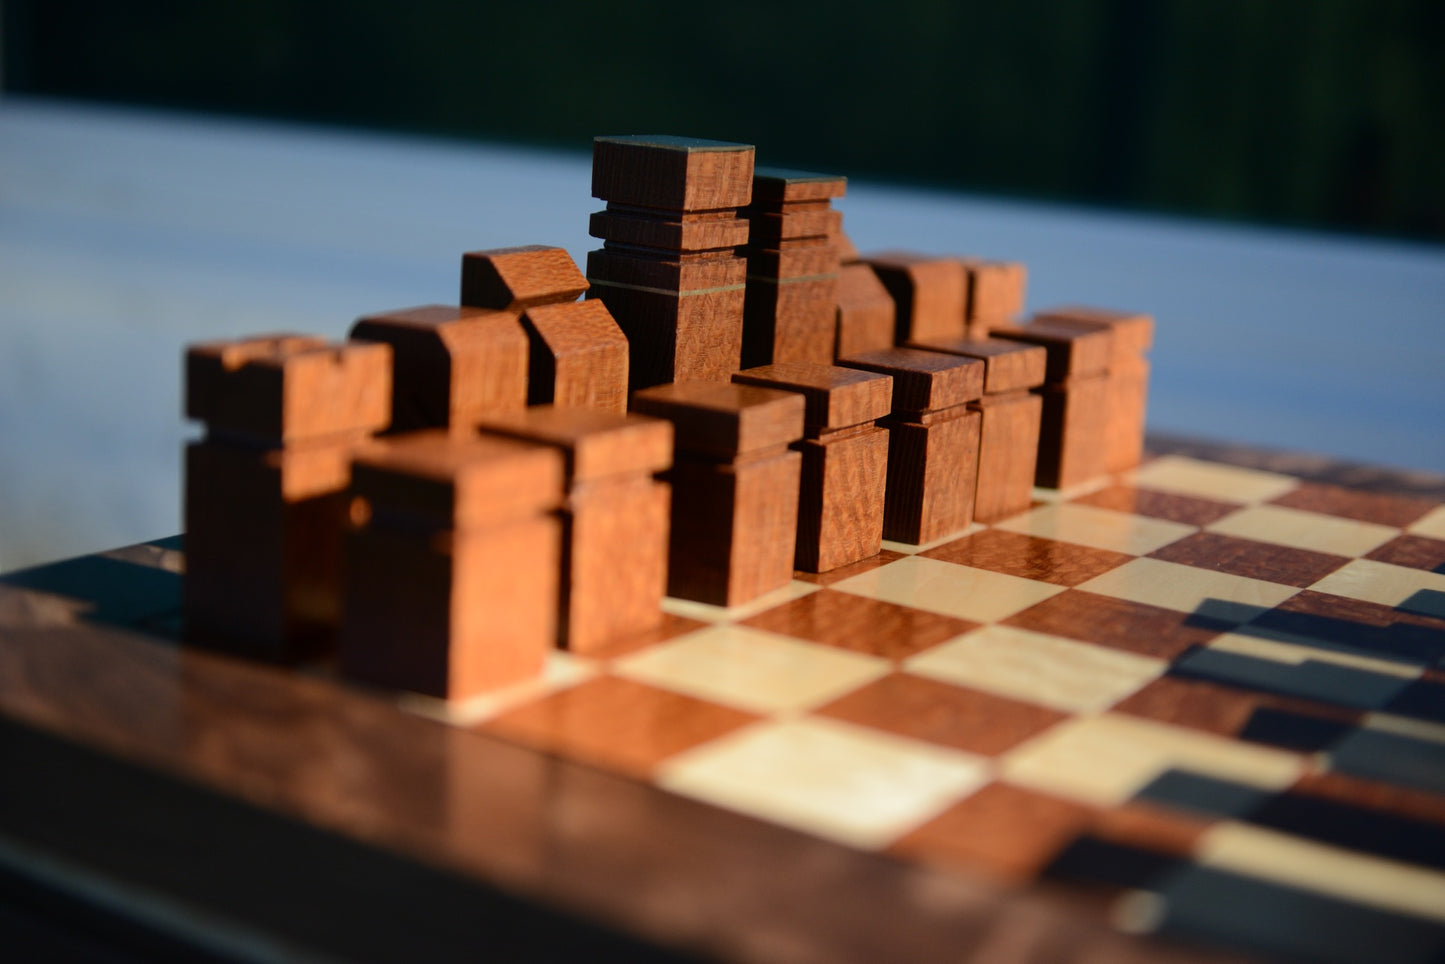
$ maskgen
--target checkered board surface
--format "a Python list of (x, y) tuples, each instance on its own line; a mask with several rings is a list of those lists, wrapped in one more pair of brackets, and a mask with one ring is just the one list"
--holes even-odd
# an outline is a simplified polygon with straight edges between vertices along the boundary
[(879, 557), (837, 572), (799, 577), (780, 593), (730, 610), (668, 599), (664, 627), (596, 659), (556, 653), (543, 680), (457, 706), (404, 697), (406, 708), (629, 776), (682, 795), (849, 845), (988, 876), (1010, 887), (1050, 882), (1089, 893), (1117, 926), (1320, 960), (1445, 960), (1445, 506), (1168, 455), (1081, 492), (1041, 492), (1027, 513), (922, 548), (888, 543)]

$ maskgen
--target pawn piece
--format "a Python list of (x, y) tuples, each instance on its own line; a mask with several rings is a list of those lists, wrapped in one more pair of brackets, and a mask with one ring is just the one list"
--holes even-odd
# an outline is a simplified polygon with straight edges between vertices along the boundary
[(522, 409), (527, 401), (528, 339), (515, 313), (438, 305), (413, 308), (362, 317), (351, 327), (351, 338), (392, 345), (395, 359), (392, 429), (395, 433), (435, 427), (467, 429), (478, 419), (494, 412)]
[(331, 345), (318, 338), (284, 335), (192, 346), (186, 354), (186, 412), (207, 422), (207, 438), (186, 446), (185, 513), (187, 567), (183, 604), (187, 639), (269, 660), (292, 661), (326, 653), (333, 641), (341, 610), (341, 547), (351, 455), (358, 444), (389, 422), (391, 351), (386, 345)]
[(890, 416), (879, 423), (889, 432), (888, 474), (884, 537), (913, 545), (930, 542), (966, 528), (972, 522), (978, 461), (981, 415), (969, 405), (983, 394), (984, 366), (979, 360), (908, 348), (891, 348), (852, 356), (839, 361), (842, 365), (890, 375), (894, 380)]
[(824, 572), (877, 555), (884, 532), (884, 501), (889, 455), (889, 434), (873, 423), (890, 412), (894, 383), (888, 375), (804, 362), (785, 362), (740, 371), (732, 377), (736, 383), (796, 392), (805, 398), (805, 437), (791, 446), (803, 456), (794, 567), (807, 572)]
[(532, 307), (521, 318), (529, 340), (529, 359), (528, 403), (532, 405), (553, 403), (561, 407), (587, 408), (621, 414), (626, 412), (628, 369), (628, 342), (600, 299)]
[(449, 700), (463, 699), (540, 675), (554, 640), (561, 551), (561, 524), (553, 512), (562, 499), (562, 456), (553, 449), (507, 440), (433, 430), (381, 440), (356, 457), (351, 515), (354, 528), (346, 542), (346, 604), (339, 649), (341, 673), (354, 679)]
[(1027, 278), (1026, 268), (1022, 263), (985, 260), (966, 256), (960, 259), (968, 275), (968, 295), (966, 311), (966, 335), (975, 338), (987, 337), (993, 326), (1011, 324), (1023, 313)]
[(1144, 356), (1152, 345), (1154, 325), (1153, 318), (1147, 315), (1111, 311), (1103, 309), (1072, 306), (1048, 310), (1035, 316), (1037, 321), (1088, 328), (1106, 327), (1113, 332), (1113, 352), (1108, 365), (1109, 390), (1104, 466), (1110, 472), (1124, 471), (1138, 465), (1142, 457), (1148, 392), (1149, 363)]
[(1038, 458), (1042, 400), (1033, 390), (1044, 384), (1046, 351), (1040, 346), (993, 337), (987, 338), (917, 342), (915, 347), (977, 359), (984, 364), (984, 395), (971, 404), (981, 415), (974, 520), (984, 523), (995, 522), (1030, 508)]
[(964, 336), (967, 305), (968, 277), (963, 264), (955, 258), (937, 257), (907, 252), (885, 252), (865, 256), (862, 260), (873, 268), (896, 303), (895, 344), (903, 345), (911, 341), (956, 338)]
[(1043, 346), (1046, 350), (1045, 383), (1039, 391), (1043, 401), (1035, 485), (1060, 489), (1076, 487), (1103, 474), (1108, 411), (1108, 363), (1113, 354), (1112, 333), (1108, 328), (1093, 329), (1042, 322), (1032, 322), (1024, 326), (999, 328), (998, 333), (1004, 338)]
[(870, 351), (880, 350), (894, 346), (896, 303), (868, 264), (854, 263), (841, 266), (838, 277), (836, 316), (836, 357), (842, 358)]
[(617, 640), (654, 628), (662, 621), (661, 601), (666, 587), (668, 527), (670, 494), (668, 486), (652, 476), (671, 467), (673, 426), (666, 421), (635, 415), (541, 405), (483, 421), (481, 432), (552, 446), (565, 455), (566, 497), (562, 506), (563, 558), (558, 627), (558, 643), (577, 654), (590, 654)]
[(460, 305), (498, 310), (521, 311), (537, 305), (573, 302), (588, 289), (587, 281), (568, 253), (563, 248), (541, 245), (529, 245), (463, 253), (462, 259)]
[(737, 605), (789, 584), (793, 571), (801, 464), (801, 455), (787, 447), (803, 436), (804, 398), (797, 394), (743, 385), (694, 382), (658, 386), (634, 393), (631, 411), (670, 420), (675, 426), (676, 455), (673, 470), (667, 476), (673, 491), (667, 591), (671, 596), (725, 606)]

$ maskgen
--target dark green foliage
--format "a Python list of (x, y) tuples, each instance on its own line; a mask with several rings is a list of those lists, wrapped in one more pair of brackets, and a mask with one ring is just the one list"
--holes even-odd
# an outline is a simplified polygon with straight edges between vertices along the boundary
[(225, 0), (202, 4), (160, 0), (9, 0), (3, 5), (6, 89), (586, 148), (596, 133), (671, 132), (755, 143), (766, 163), (1023, 195), (1438, 238), (1445, 237), (1445, 7), (1436, 0), (1058, 0), (1053, 3), (940, 0), (833, 3), (544, 2)]

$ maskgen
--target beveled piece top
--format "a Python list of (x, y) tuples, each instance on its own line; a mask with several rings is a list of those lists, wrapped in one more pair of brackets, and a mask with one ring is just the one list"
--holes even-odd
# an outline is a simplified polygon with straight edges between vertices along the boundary
[(588, 284), (581, 271), (564, 248), (545, 245), (528, 245), (469, 252), (462, 255), (460, 303), (464, 306), (517, 311), (537, 305), (574, 301), (587, 291)]
[(672, 465), (674, 426), (666, 420), (634, 414), (622, 414), (591, 409), (542, 405), (486, 417), (477, 426), (484, 435), (503, 436), (552, 446), (564, 452), (568, 480), (573, 483), (617, 475), (663, 471)]
[(237, 340), (200, 343), (188, 347), (185, 358), (185, 410), (188, 417), (204, 421), (210, 429), (252, 438), (267, 446), (332, 436), (379, 431), (391, 423), (392, 349), (386, 345), (352, 342), (336, 344), (317, 337), (284, 333)]
[(841, 175), (817, 173), (765, 166), (755, 167), (753, 182), (753, 200), (781, 202), (812, 201), (842, 197), (846, 192), (847, 178)]
[(979, 359), (985, 363), (984, 391), (987, 395), (1037, 387), (1045, 381), (1047, 353), (1043, 346), (1000, 338), (975, 338), (919, 339), (908, 343), (910, 347)]
[(790, 443), (804, 437), (804, 398), (796, 393), (733, 383), (709, 382), (682, 382), (656, 386), (635, 392), (629, 405), (632, 412), (666, 419), (674, 423), (676, 451), (725, 458)]
[(427, 430), (380, 439), (368, 444), (355, 455), (352, 473), (353, 493), (368, 503), (373, 518), (394, 524), (463, 529), (511, 520), (560, 506), (563, 495), (563, 455), (553, 447), (486, 435)]
[(986, 363), (979, 359), (944, 353), (901, 347), (859, 353), (839, 360), (840, 365), (886, 374), (893, 378), (893, 410), (899, 412), (922, 413), (956, 406), (980, 398), (984, 390)]
[(595, 137), (593, 147), (592, 196), (614, 203), (677, 211), (734, 209), (745, 206), (751, 200), (755, 149), (750, 145), (664, 135), (629, 135)]
[(805, 430), (811, 433), (834, 430), (867, 423), (886, 416), (892, 409), (893, 381), (888, 375), (852, 368), (801, 361), (790, 361), (752, 368), (735, 373), (731, 378), (737, 383), (800, 393), (805, 399)]

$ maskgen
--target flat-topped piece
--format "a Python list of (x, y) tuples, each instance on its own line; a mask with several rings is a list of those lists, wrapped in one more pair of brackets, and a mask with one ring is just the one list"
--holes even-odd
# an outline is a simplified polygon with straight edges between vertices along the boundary
[(733, 383), (709, 382), (684, 382), (656, 386), (633, 393), (631, 412), (668, 419), (675, 426), (675, 447), (678, 452), (725, 458), (788, 444), (801, 438), (804, 433), (804, 398), (796, 393)]
[(563, 456), (553, 448), (505, 438), (431, 430), (386, 438), (368, 444), (355, 455), (352, 472), (353, 493), (370, 504), (362, 510), (387, 517), (395, 522), (462, 530), (552, 509), (561, 504), (563, 487)]
[(1022, 314), (1024, 308), (1027, 277), (1026, 267), (1021, 263), (966, 257), (960, 259), (968, 274), (968, 296), (966, 317), (970, 321), (991, 321), (1006, 322)]
[(460, 302), (463, 306), (518, 311), (536, 305), (574, 301), (587, 291), (588, 284), (581, 271), (565, 249), (553, 246), (528, 245), (463, 253), (462, 261)]
[(1031, 322), (1027, 325), (1002, 327), (997, 330), (999, 335), (1006, 339), (1031, 343), (1045, 347), (1047, 355), (1045, 382), (1051, 384), (1062, 382), (1072, 377), (1102, 373), (1108, 368), (1113, 354), (1113, 333), (1107, 328), (1095, 328), (1043, 322)]
[(859, 353), (839, 360), (840, 365), (886, 374), (893, 378), (892, 408), (895, 412), (922, 413), (953, 407), (976, 399), (983, 395), (986, 365), (982, 360), (950, 354), (903, 347)]
[(1130, 356), (1144, 355), (1153, 345), (1154, 321), (1151, 316), (1143, 313), (1125, 312), (1086, 306), (1064, 306), (1047, 309), (1034, 315), (1034, 321), (1052, 324), (1062, 324), (1106, 326), (1114, 332), (1114, 361), (1127, 360)]
[(755, 150), (752, 145), (663, 135), (600, 136), (594, 139), (592, 175), (592, 195), (609, 202), (678, 211), (695, 211), (741, 208), (751, 200)]
[(484, 419), (478, 427), (483, 433), (506, 436), (553, 446), (564, 452), (569, 480), (574, 483), (617, 475), (658, 472), (672, 465), (674, 426), (666, 420), (640, 415), (543, 405)]
[(510, 312), (466, 307), (431, 305), (366, 316), (357, 321), (350, 332), (354, 339), (390, 343), (395, 353), (395, 376), (393, 396), (393, 429), (409, 429), (463, 425), (491, 412), (523, 408), (527, 399), (528, 339), (517, 316)]
[(891, 347), (894, 343), (896, 308), (892, 298), (869, 264), (843, 263), (840, 268), (836, 283), (836, 354), (840, 357)]
[(845, 176), (808, 172), (768, 166), (754, 168), (753, 183), (753, 201), (796, 202), (825, 200), (845, 196), (847, 181)]
[(909, 252), (890, 252), (868, 254), (861, 259), (872, 267), (896, 303), (895, 342), (901, 344), (917, 339), (961, 337), (964, 333), (968, 286), (967, 271), (957, 258), (938, 257)]
[(382, 430), (391, 422), (392, 352), (389, 346), (361, 343), (332, 344), (321, 338), (291, 334), (277, 334), (232, 341), (218, 341), (189, 346), (185, 359), (185, 415), (206, 422), (211, 429), (240, 434), (270, 444)]
[(796, 392), (805, 398), (805, 430), (809, 432), (829, 431), (872, 422), (889, 414), (892, 407), (893, 382), (887, 375), (850, 368), (794, 360), (742, 370), (731, 377), (736, 383)]
[(1043, 346), (1000, 338), (987, 337), (978, 339), (958, 338), (931, 340), (916, 340), (910, 343), (911, 347), (975, 358), (984, 362), (984, 393), (993, 394), (1037, 387), (1045, 382), (1047, 351)]

